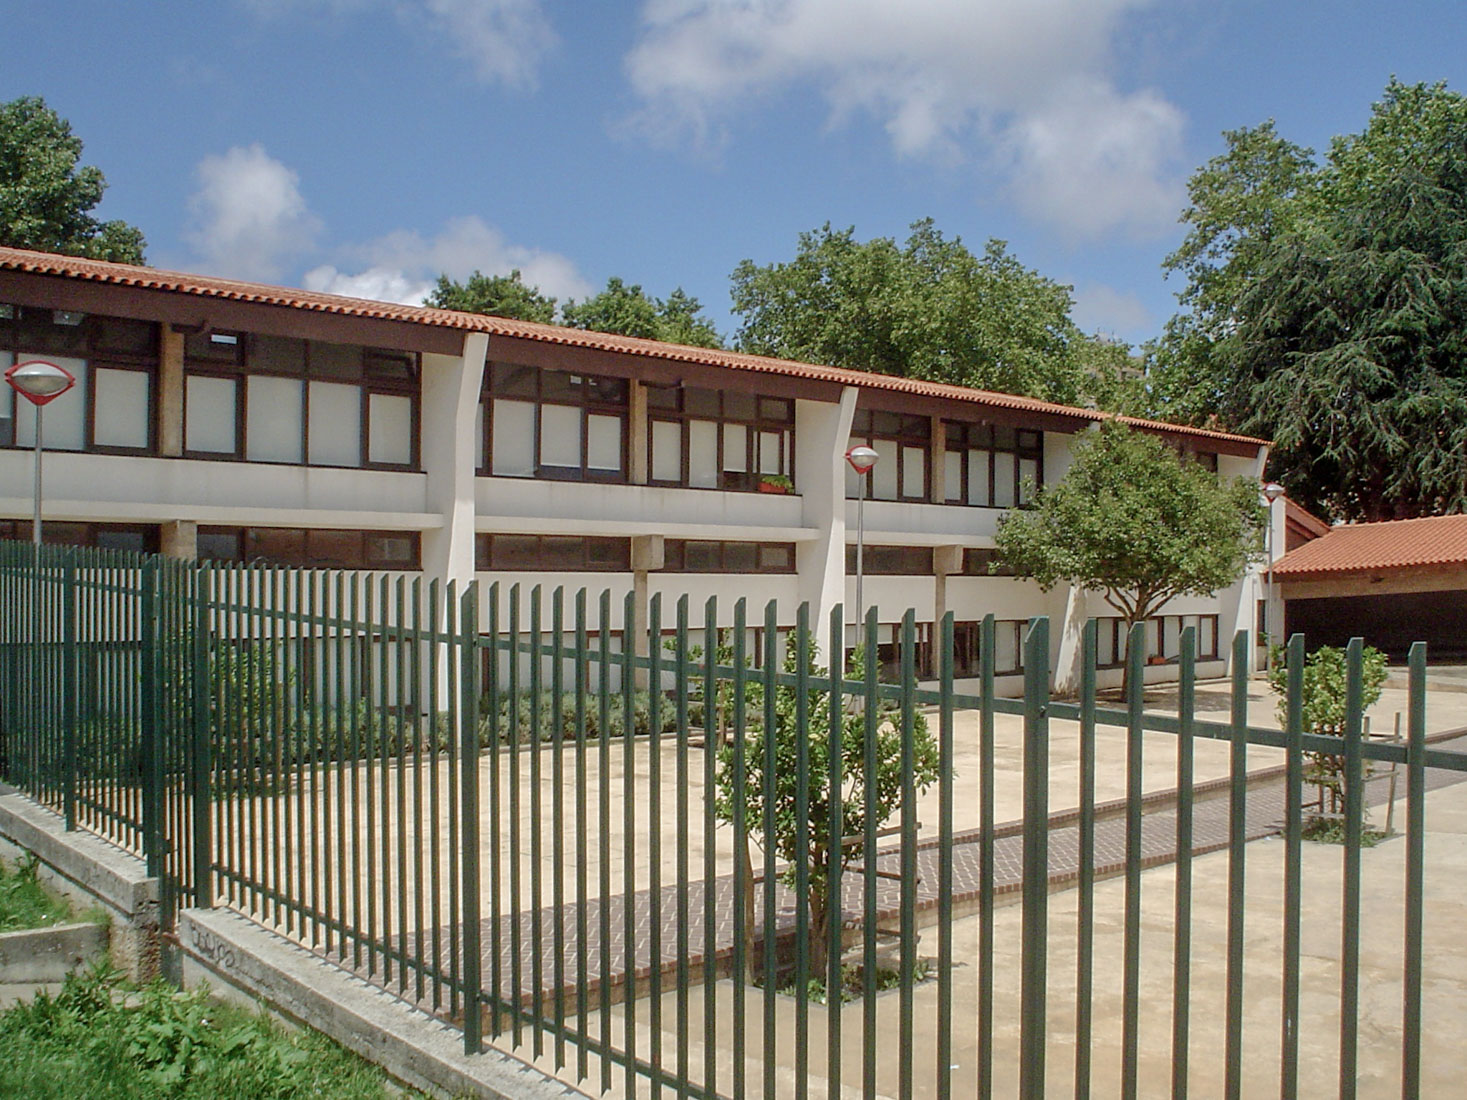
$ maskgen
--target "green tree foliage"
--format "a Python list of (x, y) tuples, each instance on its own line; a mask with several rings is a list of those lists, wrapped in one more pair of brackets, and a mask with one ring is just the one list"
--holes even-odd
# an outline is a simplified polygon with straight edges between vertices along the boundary
[[(828, 693), (811, 689), (805, 701), (805, 725), (798, 724), (799, 695), (795, 687), (777, 686), (775, 692), (773, 834), (765, 835), (765, 731), (756, 720), (744, 735), (745, 781), (742, 791), (735, 786), (734, 743), (726, 741), (719, 749), (715, 811), (723, 822), (741, 821), (750, 839), (787, 866), (780, 877), (792, 890), (797, 885), (796, 859), (802, 834), (808, 855), (811, 973), (822, 977), (828, 957), (829, 890), (833, 875), (861, 853), (856, 847), (830, 848), (830, 721)], [(842, 716), (840, 754), (842, 835), (862, 835), (871, 816), (878, 828), (902, 807), (902, 742), (899, 710), (891, 701), (881, 701), (876, 719), (876, 769), (874, 786), (868, 788), (864, 769), (866, 714), (848, 711)], [(914, 782), (919, 795), (938, 779), (938, 747), (923, 715), (914, 717), (913, 744)], [(793, 675), (803, 659), (812, 681), (827, 674), (812, 649), (801, 655), (791, 644), (783, 669)], [(798, 754), (801, 739), (807, 743), (809, 765), (805, 782), (808, 811), (802, 818), (796, 812), (799, 787)], [(762, 715), (763, 685), (751, 680), (746, 689), (746, 713), (752, 717)], [(860, 679), (864, 655), (859, 648), (851, 654), (847, 676)], [(732, 702), (720, 699), (720, 710)]]
[(1189, 280), (1180, 297), (1184, 308), (1153, 352), (1155, 411), (1272, 438), (1276, 444), (1269, 472), (1305, 505), (1334, 518), (1376, 520), (1467, 510), (1467, 103), (1467, 99), (1441, 85), (1405, 85), (1391, 81), (1363, 133), (1335, 138), (1323, 163), (1274, 135), (1272, 124), (1227, 134), (1229, 152), (1200, 169), (1192, 179), (1188, 238), (1166, 265)]
[(749, 352), (1075, 403), (1087, 390), (1085, 373), (1076, 351), (1081, 335), (1070, 319), (1070, 289), (1022, 266), (1002, 241), (990, 240), (981, 255), (973, 255), (958, 237), (947, 241), (929, 218), (915, 223), (904, 247), (889, 237), (857, 242), (853, 228), (836, 231), (829, 225), (801, 235), (794, 260), (761, 267), (745, 259), (732, 274), (733, 309), (744, 319), (735, 339), (739, 348)]
[(580, 302), (568, 299), (562, 311), (562, 322), (575, 328), (710, 348), (722, 347), (722, 341), (712, 323), (701, 315), (702, 306), (696, 298), (688, 295), (679, 287), (665, 300), (658, 300), (646, 294), (640, 285), (626, 283), (618, 277), (612, 276), (603, 291)]
[(556, 299), (542, 294), (539, 289), (523, 283), (520, 270), (515, 269), (508, 275), (486, 276), (476, 269), (463, 284), (453, 280), (446, 275), (440, 275), (425, 304), (432, 307), (545, 323), (554, 322)]
[[(1302, 674), (1303, 689), (1301, 707), (1304, 733), (1343, 737), (1346, 727), (1348, 672), (1347, 650), (1323, 645), (1306, 657)], [(1305, 779), (1321, 792), (1321, 809), (1332, 816), (1342, 814), (1345, 797), (1345, 767), (1342, 747), (1340, 753), (1306, 753)], [(1368, 708), (1380, 698), (1387, 671), (1385, 654), (1373, 647), (1365, 646), (1362, 651), (1361, 678), (1362, 708)], [(1269, 679), (1277, 695), (1277, 717), (1281, 725), (1286, 724), (1288, 716), (1287, 688), (1288, 684), (1287, 649), (1272, 646)], [(1327, 834), (1332, 823), (1329, 818), (1317, 818), (1308, 823), (1308, 831)]]
[(143, 263), (145, 242), (140, 230), (120, 220), (101, 222), (89, 213), (100, 203), (107, 184), (100, 169), (78, 165), (83, 146), (69, 125), (38, 97), (26, 96), (0, 105), (0, 245), (136, 264)]
[(1237, 580), (1261, 550), (1265, 516), (1256, 482), (1241, 477), (1225, 483), (1199, 463), (1185, 461), (1154, 436), (1131, 429), (1117, 421), (1108, 421), (1077, 439), (1071, 466), (1061, 481), (1041, 489), (1029, 509), (1011, 511), (1000, 519), (995, 542), (1002, 562), (1022, 575), (1032, 576), (1046, 592), (1063, 581), (1099, 593), (1129, 626), (1153, 616), (1167, 601), (1180, 596), (1209, 596)]

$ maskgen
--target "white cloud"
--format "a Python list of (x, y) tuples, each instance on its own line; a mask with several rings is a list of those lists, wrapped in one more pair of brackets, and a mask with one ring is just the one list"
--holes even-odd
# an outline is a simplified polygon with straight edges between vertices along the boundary
[(584, 298), (596, 289), (581, 275), (574, 262), (563, 255), (509, 243), (500, 230), (475, 216), (451, 220), (438, 235), (427, 239), (415, 231), (400, 230), (348, 251), (363, 267), (353, 273), (328, 264), (308, 271), (303, 282), (307, 289), (419, 305), (432, 288), (439, 273), (461, 281), (477, 269), (487, 275), (504, 274), (519, 268), (525, 283), (563, 301), (567, 297)]
[(278, 280), (288, 260), (310, 250), (321, 227), (319, 220), (312, 214), (298, 188), (299, 178), (295, 172), (268, 155), (260, 144), (232, 148), (222, 155), (205, 157), (196, 168), (197, 188), (189, 201), (191, 224), (185, 236), (210, 271), (250, 280)]
[[(1145, 210), (1152, 196), (1172, 195), (1170, 180), (1180, 148), (1181, 113), (1154, 91), (1121, 92), (1112, 78), (1112, 45), (1126, 16), (1155, 0), (775, 0), (645, 0), (641, 37), (625, 61), (629, 80), (644, 104), (635, 121), (647, 134), (694, 138), (705, 145), (718, 145), (734, 113), (760, 97), (813, 87), (827, 103), (834, 123), (861, 111), (881, 122), (900, 155), (958, 159), (973, 146), (1008, 176), (1017, 195), (1038, 188), (1025, 210), (1076, 236), (1094, 236), (1116, 228), (1147, 234), (1157, 228)], [(1055, 141), (1078, 138), (1082, 146), (1069, 168), (1078, 185), (1069, 191), (1059, 186)], [(1072, 191), (1079, 190), (1087, 200), (1076, 208)]]
[(1154, 329), (1155, 320), (1151, 310), (1132, 292), (1122, 291), (1103, 283), (1091, 283), (1075, 289), (1072, 315), (1076, 324), (1087, 333), (1127, 338)]
[(300, 8), (324, 9), (335, 18), (353, 17), (370, 9), (391, 8), (401, 21), (411, 26), (426, 26), (447, 42), (451, 51), (469, 62), (481, 80), (522, 88), (534, 87), (540, 62), (556, 44), (556, 37), (543, 9), (543, 0), (242, 0), (263, 17), (280, 17)]

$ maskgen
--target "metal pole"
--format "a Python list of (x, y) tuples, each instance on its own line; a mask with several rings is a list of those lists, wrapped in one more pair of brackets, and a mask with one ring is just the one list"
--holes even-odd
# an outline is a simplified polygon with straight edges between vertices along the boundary
[(34, 476), (33, 524), (32, 537), (33, 545), (39, 547), (42, 543), (42, 440), (43, 406), (35, 405)]
[(863, 621), (864, 615), (863, 590), (864, 511), (864, 502), (867, 490), (866, 480), (869, 476), (869, 471), (860, 476), (860, 492), (858, 496), (858, 535), (856, 569), (856, 620), (857, 624)]

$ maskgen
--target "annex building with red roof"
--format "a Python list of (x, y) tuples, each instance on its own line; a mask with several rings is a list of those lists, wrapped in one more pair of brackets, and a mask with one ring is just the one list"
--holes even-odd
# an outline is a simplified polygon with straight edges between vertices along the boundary
[[(46, 536), (51, 541), (140, 549), (189, 558), (501, 581), (501, 608), (564, 588), (634, 592), (637, 605), (689, 595), (695, 627), (710, 596), (720, 625), (729, 625), (737, 598), (749, 598), (749, 621), (763, 623), (766, 602), (775, 601), (778, 632), (788, 632), (802, 603), (821, 624), (836, 604), (852, 606), (859, 484), (843, 457), (853, 443), (869, 445), (880, 457), (866, 484), (863, 597), (879, 611), (881, 659), (895, 662), (897, 625), (908, 607), (917, 610), (920, 670), (931, 674), (937, 623), (955, 613), (960, 679), (976, 674), (978, 623), (997, 615), (1000, 685), (1018, 691), (1022, 630), (1038, 614), (1058, 622), (1050, 660), (1061, 686), (1076, 675), (1080, 627), (1089, 616), (1101, 619), (1101, 685), (1120, 681), (1125, 642), (1114, 612), (1091, 592), (1040, 589), (1026, 578), (990, 575), (998, 517), (1068, 468), (1073, 439), (1109, 413), (907, 378), (438, 309), (382, 302), (0, 247), (0, 369), (37, 357), (66, 367), (79, 384), (44, 411)], [(1147, 679), (1170, 677), (1182, 628), (1197, 628), (1203, 675), (1224, 673), (1234, 630), (1251, 630), (1263, 583), (1257, 570), (1214, 597), (1174, 600), (1149, 625)], [(0, 386), (0, 537), (28, 537), (35, 411)], [(1268, 450), (1265, 440), (1132, 418), (1128, 422), (1223, 475), (1260, 478)], [(622, 628), (617, 600), (608, 629)]]

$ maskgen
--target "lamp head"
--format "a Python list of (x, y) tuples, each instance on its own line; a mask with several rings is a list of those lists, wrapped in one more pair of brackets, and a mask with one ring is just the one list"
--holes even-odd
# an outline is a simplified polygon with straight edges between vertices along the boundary
[(878, 453), (869, 446), (859, 445), (850, 448), (845, 455), (847, 461), (858, 474), (863, 475), (869, 472), (877, 462), (879, 457)]
[(55, 399), (73, 387), (76, 381), (75, 376), (59, 365), (41, 360), (31, 360), (15, 364), (5, 372), (6, 381), (18, 393), (37, 406), (41, 406)]

